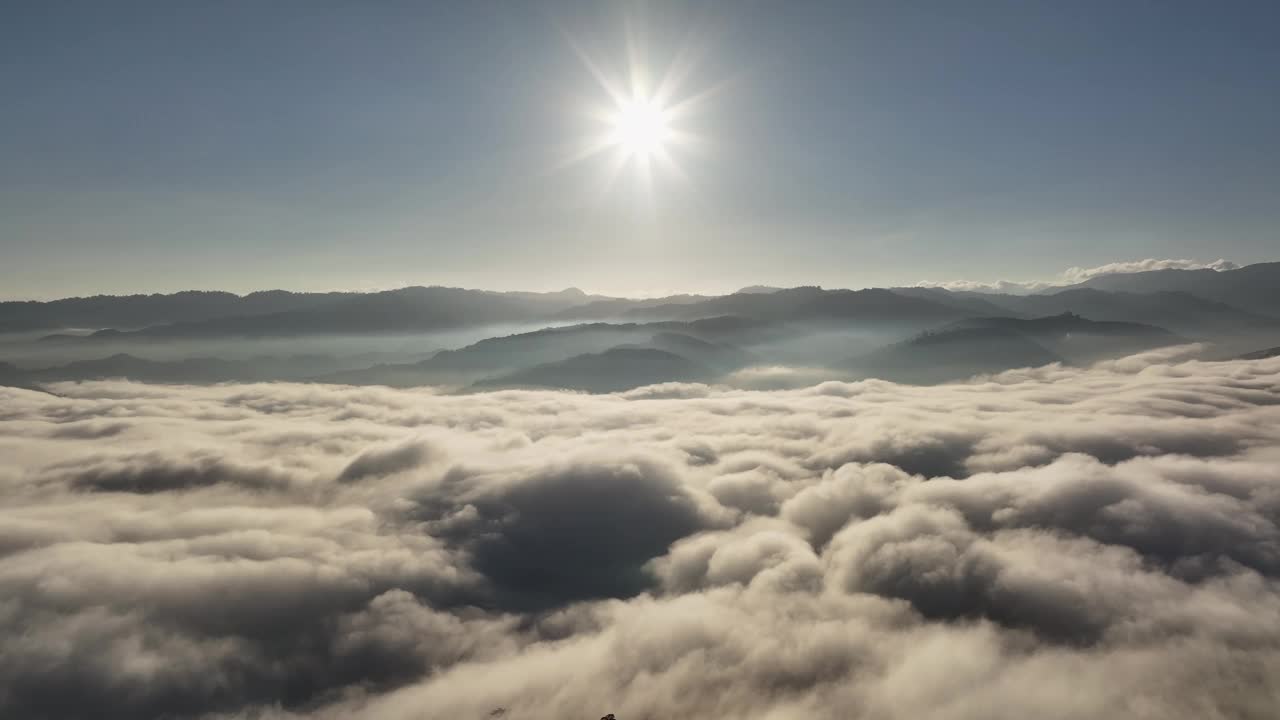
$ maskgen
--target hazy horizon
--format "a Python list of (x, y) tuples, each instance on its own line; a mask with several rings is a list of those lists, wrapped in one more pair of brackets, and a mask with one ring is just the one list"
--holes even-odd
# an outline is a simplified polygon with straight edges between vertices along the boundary
[[(112, 3), (19, 3), (0, 29), (0, 156), (0, 285), (6, 297), (51, 297), (146, 290), (381, 288), (416, 284), (544, 290), (573, 286), (619, 295), (726, 290), (749, 284), (852, 286), (910, 285), (922, 280), (1046, 280), (1062, 269), (1144, 258), (1227, 258), (1242, 264), (1273, 259), (1280, 206), (1264, 188), (1280, 185), (1280, 162), (1263, 149), (1280, 145), (1280, 101), (1274, 89), (1276, 6), (1270, 3), (1030, 3), (996, 0), (968, 3), (814, 3), (799, 9), (768, 2), (485, 2), (458, 4), (221, 3), (201, 6), (128, 0)], [(654, 156), (652, 182), (614, 152), (593, 152), (609, 85), (656, 85), (668, 77), (669, 147)]]
[(912, 282), (875, 284), (858, 286), (834, 284), (824, 285), (812, 282), (790, 285), (760, 281), (726, 285), (679, 288), (646, 289), (616, 292), (575, 284), (560, 286), (485, 287), (448, 285), (432, 282), (415, 282), (379, 287), (241, 287), (229, 286), (154, 288), (136, 287), (127, 292), (86, 292), (69, 295), (52, 295), (13, 297), (0, 297), (0, 302), (27, 301), (42, 302), (77, 297), (169, 294), (188, 291), (205, 292), (228, 292), (243, 296), (258, 292), (280, 291), (302, 293), (347, 292), (360, 293), (381, 292), (414, 287), (452, 287), (498, 293), (515, 292), (555, 293), (570, 290), (581, 290), (584, 294), (623, 298), (648, 299), (679, 295), (725, 295), (749, 288), (822, 287), (828, 289), (857, 289), (900, 287), (930, 287), (996, 293), (1021, 293), (1077, 284), (1099, 275), (1132, 273), (1166, 269), (1183, 270), (1231, 270), (1244, 265), (1220, 258), (1210, 261), (1187, 259), (1147, 259), (1112, 262), (1090, 268), (1072, 267), (1055, 274), (1044, 274), (1034, 278), (1015, 279), (1004, 277), (985, 279), (962, 278), (934, 279), (918, 279)]

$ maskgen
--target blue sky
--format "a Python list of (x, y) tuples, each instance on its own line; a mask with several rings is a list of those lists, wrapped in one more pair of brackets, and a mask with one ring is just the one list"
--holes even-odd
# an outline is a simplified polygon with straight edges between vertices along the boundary
[[(571, 285), (614, 294), (728, 290), (746, 284), (894, 285), (925, 280), (1044, 279), (1065, 268), (1150, 257), (1226, 258), (1242, 263), (1276, 259), (1280, 238), (1280, 4), (1272, 2), (736, 2), (706, 3), (229, 1), (223, 2), (25, 2), (8, 5), (0, 37), (0, 295), (11, 298), (207, 288), (348, 289), (440, 284), (501, 289), (556, 289)], [(563, 166), (566, 151), (590, 129), (582, 110), (605, 98), (572, 45), (616, 71), (626, 66), (626, 27), (655, 74), (685, 46), (699, 57), (681, 86), (685, 95), (711, 91), (679, 124), (701, 143), (671, 150), (686, 178), (659, 173), (646, 200), (629, 167), (605, 190), (603, 157)]]

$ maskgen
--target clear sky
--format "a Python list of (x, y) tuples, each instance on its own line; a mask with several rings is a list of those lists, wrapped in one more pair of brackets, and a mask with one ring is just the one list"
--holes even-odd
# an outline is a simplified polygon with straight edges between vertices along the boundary
[[(752, 283), (857, 287), (957, 279), (1032, 279), (1071, 267), (1150, 257), (1225, 258), (1242, 263), (1280, 258), (1280, 2), (1085, 0), (650, 3), (621, 5), (585, 2), (118, 1), (22, 0), (6, 4), (0, 27), (0, 296), (11, 298), (207, 288), (361, 289), (420, 284), (543, 290), (574, 285), (597, 292), (721, 291)], [(631, 164), (606, 188), (609, 152), (566, 164), (570, 152), (601, 127), (585, 110), (609, 101), (582, 56), (618, 77), (628, 65), (628, 35), (638, 64), (660, 77), (671, 64), (687, 68), (673, 98), (698, 97), (670, 125), (694, 141), (668, 148), (680, 172), (656, 172), (646, 194)]]

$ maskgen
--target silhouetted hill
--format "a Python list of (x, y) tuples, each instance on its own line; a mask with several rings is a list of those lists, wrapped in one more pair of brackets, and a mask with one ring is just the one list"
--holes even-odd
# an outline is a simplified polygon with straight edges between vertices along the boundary
[(609, 298), (593, 300), (558, 311), (553, 318), (559, 320), (616, 320), (624, 317), (631, 311), (667, 305), (687, 304), (707, 300), (708, 296), (682, 294), (655, 298), (632, 299), (628, 298)]
[(599, 352), (623, 343), (642, 341), (651, 336), (654, 330), (637, 323), (624, 324), (594, 323), (553, 328), (486, 339), (456, 350), (445, 350), (415, 365), (421, 370), (442, 373), (456, 373), (463, 376), (489, 373), (499, 370), (513, 369), (561, 360), (580, 354)]
[(1072, 363), (1088, 363), (1099, 359), (1130, 354), (1158, 347), (1186, 342), (1186, 339), (1160, 327), (1139, 323), (1091, 320), (1070, 312), (1032, 319), (1000, 317), (965, 319), (942, 330), (984, 328), (1014, 331), (1034, 340), (1055, 354)]
[(1000, 302), (1006, 296), (956, 292), (941, 288), (931, 287), (900, 287), (891, 289), (893, 293), (930, 300), (956, 309), (968, 314), (980, 316), (1005, 315), (1017, 312), (1012, 306)]
[(587, 302), (597, 299), (601, 299), (600, 296), (591, 296), (575, 286), (560, 291), (544, 292), (511, 291), (501, 292), (489, 291), (499, 295), (538, 302), (552, 303), (570, 306)]
[(893, 380), (922, 383), (937, 382), (1024, 367), (1033, 367), (1055, 362), (1087, 363), (1101, 358), (1120, 356), (1184, 341), (1180, 337), (1162, 328), (1137, 323), (1094, 321), (1069, 313), (1038, 318), (985, 317), (965, 319), (852, 359), (851, 364), (861, 372)]
[[(72, 328), (107, 328), (112, 336), (123, 330), (142, 330), (141, 334), (159, 337), (196, 337), (284, 335), (314, 332), (346, 332), (370, 321), (380, 329), (439, 327), (446, 321), (453, 327), (488, 322), (496, 316), (498, 322), (549, 316), (575, 306), (609, 300), (574, 288), (556, 292), (500, 292), (433, 287), (411, 287), (379, 292), (297, 293), (279, 290), (256, 292), (241, 296), (225, 292), (190, 291), (168, 294), (74, 298), (47, 302), (27, 301), (0, 303), (0, 332), (10, 332)], [(51, 339), (76, 339), (55, 335)]]
[(198, 383), (265, 379), (265, 375), (259, 370), (260, 363), (237, 362), (215, 358), (196, 358), (168, 361), (155, 361), (123, 353), (119, 353), (105, 358), (73, 362), (57, 367), (31, 371), (30, 375), (42, 381), (81, 380), (124, 378), (140, 381), (176, 383)]
[(942, 382), (1023, 367), (1036, 367), (1063, 360), (1058, 356), (1033, 339), (1013, 328), (991, 327), (964, 327), (924, 334), (903, 342), (893, 344), (854, 359), (851, 364), (857, 370), (868, 375), (901, 382), (922, 383)]
[(110, 379), (125, 379), (142, 382), (196, 384), (285, 380), (303, 380), (315, 375), (332, 373), (354, 361), (326, 355), (302, 354), (283, 356), (257, 356), (245, 359), (231, 360), (213, 357), (200, 357), (169, 360), (152, 360), (125, 353), (118, 353), (107, 357), (69, 362), (61, 365), (29, 369), (20, 368), (8, 363), (0, 363), (0, 385), (32, 387), (42, 383)]
[(988, 297), (992, 303), (1007, 307), (1015, 314), (1031, 316), (1053, 315), (1072, 312), (1097, 320), (1138, 322), (1163, 327), (1200, 338), (1209, 338), (1280, 330), (1280, 322), (1275, 318), (1239, 309), (1230, 305), (1183, 292), (1166, 291), (1150, 293), (1107, 291), (1090, 288), (1077, 288), (1048, 294), (1021, 296), (1001, 295)]
[(1066, 289), (1090, 288), (1099, 290), (1142, 293), (1173, 292), (1187, 293), (1272, 317), (1280, 317), (1280, 261), (1250, 265), (1232, 270), (1221, 271), (1209, 270), (1163, 270), (1098, 276)]
[(635, 348), (617, 347), (603, 352), (579, 355), (560, 361), (541, 365), (476, 382), (473, 387), (490, 389), (497, 387), (542, 387), (583, 391), (597, 393), (622, 391), (652, 384), (667, 382), (708, 382), (718, 374), (712, 369), (671, 352), (652, 348)]
[(1075, 313), (1065, 312), (1054, 315), (1034, 318), (992, 317), (970, 318), (953, 323), (942, 330), (977, 328), (994, 328), (1014, 330), (1032, 337), (1045, 338), (1059, 338), (1075, 333), (1117, 337), (1151, 337), (1163, 340), (1174, 339), (1174, 335), (1164, 328), (1134, 322), (1102, 321), (1087, 319)]
[(737, 369), (751, 364), (755, 359), (752, 353), (728, 344), (711, 342), (684, 333), (665, 331), (653, 335), (644, 346), (674, 353), (707, 366), (725, 371)]
[(1280, 347), (1274, 347), (1272, 348), (1266, 349), (1248, 353), (1241, 355), (1239, 359), (1248, 360), (1256, 360), (1267, 359), (1275, 357), (1280, 357)]
[(489, 375), (567, 359), (577, 355), (601, 352), (622, 345), (652, 347), (656, 339), (661, 348), (688, 352), (715, 365), (725, 363), (734, 352), (746, 356), (744, 351), (710, 342), (726, 338), (749, 337), (769, 330), (759, 322), (740, 318), (709, 318), (690, 322), (621, 323), (594, 323), (552, 328), (486, 339), (455, 350), (444, 350), (421, 362), (405, 364), (384, 364), (365, 369), (340, 372), (317, 379), (329, 382), (403, 386), (468, 383)]
[(419, 332), (506, 323), (527, 322), (544, 318), (561, 309), (577, 295), (525, 293), (510, 294), (442, 287), (412, 287), (375, 293), (352, 295), (320, 307), (251, 315), (242, 315), (154, 326), (128, 333), (110, 331), (93, 334), (97, 338), (119, 339), (126, 337), (173, 339), (236, 337), (283, 337), (316, 334), (345, 334)]
[(241, 296), (226, 292), (206, 291), (187, 291), (169, 294), (77, 297), (44, 302), (34, 301), (18, 301), (0, 302), (0, 332), (9, 332), (71, 328), (137, 328), (166, 323), (200, 321), (223, 317), (253, 315), (321, 307), (342, 299), (352, 297), (352, 293), (296, 293), (272, 290)]
[(971, 313), (927, 298), (910, 296), (883, 289), (851, 290), (826, 290), (815, 287), (799, 287), (768, 293), (737, 293), (690, 303), (634, 309), (627, 314), (636, 317), (688, 319), (728, 315), (746, 317), (777, 322), (858, 324), (870, 327), (879, 326), (923, 327), (962, 317)]

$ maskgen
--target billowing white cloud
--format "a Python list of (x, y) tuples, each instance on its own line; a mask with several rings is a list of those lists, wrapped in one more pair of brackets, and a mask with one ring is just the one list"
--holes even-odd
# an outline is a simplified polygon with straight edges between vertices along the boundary
[(1137, 261), (1117, 262), (1090, 268), (1071, 267), (1061, 275), (1061, 280), (1066, 283), (1079, 283), (1100, 275), (1130, 273), (1172, 269), (1183, 270), (1207, 269), (1221, 271), (1236, 269), (1240, 266), (1233, 262), (1223, 259), (1206, 262), (1184, 259), (1145, 259)]
[(1048, 280), (1022, 281), (1000, 280), (994, 282), (960, 281), (922, 281), (916, 286), (925, 287), (937, 287), (950, 290), (1010, 294), (1025, 294), (1060, 286), (1077, 284), (1102, 275), (1132, 273), (1158, 270), (1177, 269), (1185, 270), (1208, 269), (1218, 271), (1234, 270), (1241, 266), (1224, 258), (1208, 262), (1184, 259), (1143, 259), (1135, 261), (1114, 262), (1091, 268), (1073, 267), (1067, 269), (1054, 279)]
[(516, 391), (463, 395), (383, 388), (280, 384), (185, 387), (109, 382), (60, 385), (54, 394), (0, 389), (0, 716), (55, 718), (552, 718), (579, 717), (889, 718), (1264, 718), (1280, 701), (1280, 360), (1205, 362), (1164, 351), (1087, 368), (1051, 366), (929, 388), (873, 380), (771, 392), (673, 384), (604, 396)]
[(916, 287), (934, 287), (953, 291), (990, 293), (1019, 295), (1033, 293), (1062, 283), (1052, 281), (1021, 281), (999, 280), (991, 282), (984, 282), (968, 280), (944, 281), (926, 281), (916, 283)]

